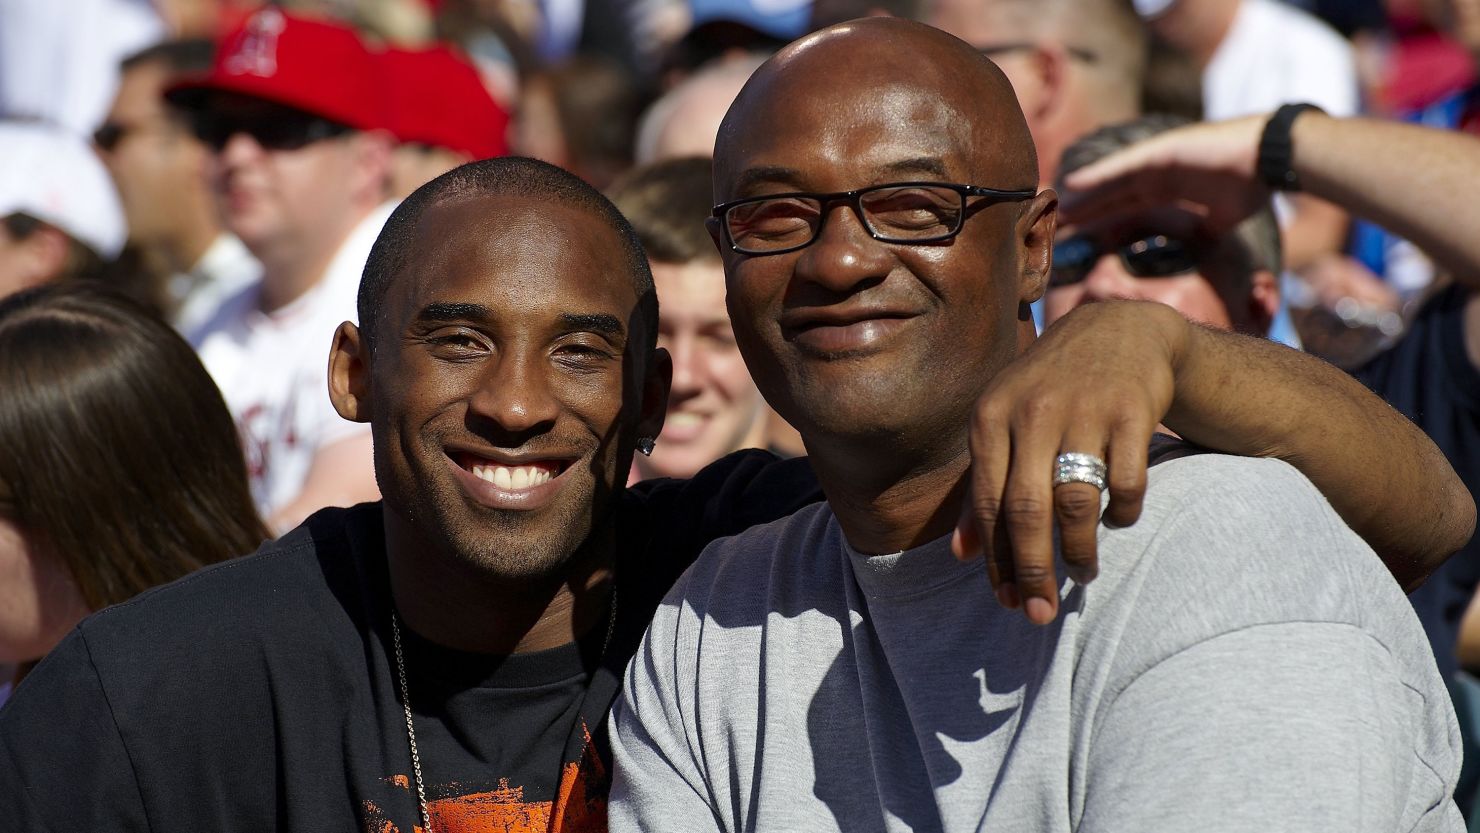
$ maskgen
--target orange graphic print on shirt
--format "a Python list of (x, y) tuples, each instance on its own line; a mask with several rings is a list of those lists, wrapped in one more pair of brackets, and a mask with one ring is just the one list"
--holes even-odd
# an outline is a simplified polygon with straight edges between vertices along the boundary
[[(459, 782), (428, 786), (428, 813), (435, 833), (607, 833), (606, 809), (610, 778), (605, 766), (595, 752), (587, 732), (582, 759), (563, 765), (556, 797), (553, 801), (525, 801), (523, 786), (511, 785), (506, 777), (488, 785), (472, 785)], [(366, 833), (425, 833), (419, 823), (410, 830), (404, 830), (393, 822), (386, 810), (367, 800), (362, 807)], [(414, 785), (408, 775), (396, 775), (386, 780), (393, 786), (414, 793)]]

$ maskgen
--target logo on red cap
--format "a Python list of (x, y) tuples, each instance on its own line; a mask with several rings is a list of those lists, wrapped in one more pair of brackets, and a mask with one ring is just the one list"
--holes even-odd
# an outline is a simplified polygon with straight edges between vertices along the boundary
[(285, 28), (285, 18), (276, 8), (267, 8), (255, 14), (245, 25), (244, 33), (237, 50), (223, 61), (222, 68), (226, 73), (236, 75), (253, 75), (261, 77), (270, 77), (277, 73), (277, 60), (278, 38)]

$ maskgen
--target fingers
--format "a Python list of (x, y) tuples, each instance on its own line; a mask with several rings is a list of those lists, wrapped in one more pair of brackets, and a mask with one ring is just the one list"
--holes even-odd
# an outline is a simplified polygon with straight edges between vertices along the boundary
[(1107, 485), (1109, 500), (1104, 513), (1104, 521), (1107, 527), (1118, 528), (1133, 525), (1140, 516), (1147, 484), (1147, 467), (1149, 443), (1155, 425), (1128, 422), (1121, 425), (1108, 444), (1107, 453)]
[(1034, 426), (1048, 421), (1050, 406), (1030, 398), (1019, 411), (1014, 423), (1011, 467), (1004, 491), (1001, 510), (1002, 524), (1010, 544), (1010, 554), (995, 553), (994, 560), (1000, 573), (1010, 573), (1017, 592), (1021, 597), (1025, 614), (1036, 624), (1050, 623), (1058, 612), (1058, 593), (1053, 541), (1055, 498), (1051, 484), (1054, 461), (1058, 453), (1061, 434), (1029, 430)]
[[(1017, 606), (1018, 598), (1012, 584), (1011, 549), (1002, 535), (1000, 525), (1002, 498), (1010, 457), (1010, 428), (999, 407), (985, 406), (976, 411), (968, 437), (973, 462), (970, 469), (968, 494), (953, 540), (953, 550), (958, 558), (965, 560), (984, 555), (989, 578), (1002, 604), (1009, 608)], [(999, 558), (1007, 558), (1007, 570), (1000, 569)]]

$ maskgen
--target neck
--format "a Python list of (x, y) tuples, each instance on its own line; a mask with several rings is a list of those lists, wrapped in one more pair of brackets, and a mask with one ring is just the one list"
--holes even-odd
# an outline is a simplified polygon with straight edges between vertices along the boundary
[(609, 531), (593, 536), (554, 576), (513, 579), (495, 574), (453, 554), (426, 547), (422, 536), (400, 534), (388, 510), (386, 516), (387, 557), (394, 604), (404, 624), (426, 640), (460, 651), (490, 654), (513, 654), (545, 650), (572, 643), (594, 628), (604, 627), (614, 584), (614, 540)]
[(273, 245), (255, 247), (251, 251), (263, 265), (263, 274), (260, 305), (263, 311), (269, 313), (281, 308), (301, 297), (320, 283), (334, 258), (361, 221), (370, 214), (371, 208), (345, 218), (337, 229), (316, 229), (313, 234), (292, 240), (276, 241)]
[(176, 273), (188, 272), (196, 267), (222, 231), (209, 210), (205, 210), (194, 212), (180, 224), (175, 235), (163, 243), (160, 253), (171, 272)]
[(881, 452), (877, 443), (864, 443), (847, 449), (833, 442), (819, 443), (808, 437), (810, 458), (829, 503), (851, 545), (860, 552), (880, 554), (915, 548), (951, 532), (958, 518), (964, 494), (969, 456), (963, 433), (959, 441), (924, 454), (912, 449), (897, 453)]

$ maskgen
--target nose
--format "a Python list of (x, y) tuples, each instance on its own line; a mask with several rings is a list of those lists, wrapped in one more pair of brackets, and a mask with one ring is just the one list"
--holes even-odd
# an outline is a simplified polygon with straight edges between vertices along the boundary
[(1095, 301), (1117, 299), (1137, 299), (1141, 297), (1141, 287), (1139, 281), (1126, 270), (1118, 255), (1111, 253), (1106, 253), (1099, 258), (1082, 282), (1086, 301)]
[(477, 387), (468, 399), (468, 416), (474, 430), (481, 428), (495, 436), (487, 437), (498, 446), (520, 446), (528, 437), (547, 432), (552, 429), (560, 413), (560, 403), (551, 384), (553, 370), (548, 362), (534, 356), (500, 353), (478, 380)]
[(883, 280), (892, 268), (893, 256), (887, 245), (872, 238), (859, 213), (850, 205), (841, 202), (833, 204), (824, 216), (819, 234), (815, 241), (802, 251), (795, 268), (795, 277), (839, 293), (846, 293)]
[(217, 154), (218, 159), (226, 166), (233, 166), (242, 164), (260, 157), (264, 152), (262, 146), (249, 134), (243, 131), (239, 131), (229, 135)]
[(694, 333), (678, 332), (664, 342), (672, 360), (672, 380), (670, 390), (670, 399), (686, 398), (698, 394), (703, 386), (707, 361)]

